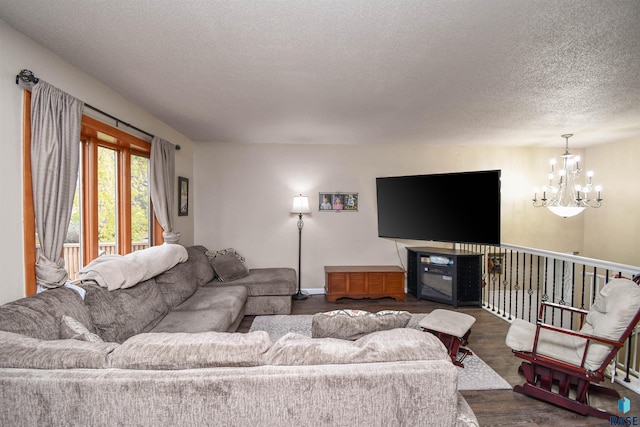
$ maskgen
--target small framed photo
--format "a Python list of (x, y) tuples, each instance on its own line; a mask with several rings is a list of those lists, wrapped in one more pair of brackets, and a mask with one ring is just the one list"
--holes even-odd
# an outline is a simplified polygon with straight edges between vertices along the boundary
[(358, 211), (358, 193), (327, 192), (321, 192), (319, 195), (319, 211), (332, 211), (336, 212), (347, 211), (353, 212)]
[(493, 253), (488, 254), (487, 267), (487, 272), (490, 274), (494, 274), (501, 275), (503, 271), (503, 254)]
[(178, 177), (178, 216), (188, 216), (189, 204), (189, 179), (184, 177)]

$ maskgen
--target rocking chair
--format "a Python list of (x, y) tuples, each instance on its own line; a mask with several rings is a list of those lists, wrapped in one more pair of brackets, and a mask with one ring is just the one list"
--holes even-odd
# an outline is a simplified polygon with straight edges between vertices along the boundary
[[(514, 386), (513, 391), (557, 405), (583, 415), (590, 415), (605, 419), (615, 415), (589, 405), (589, 392), (599, 392), (619, 399), (620, 395), (615, 390), (597, 384), (604, 380), (604, 371), (632, 332), (640, 318), (640, 287), (632, 280), (620, 278), (612, 280), (603, 287), (589, 311), (553, 303), (542, 302), (536, 324), (518, 319), (514, 320), (507, 334), (506, 343), (512, 350), (515, 356), (524, 360), (519, 368), (519, 372), (525, 376), (526, 384)], [(554, 326), (543, 322), (547, 309), (577, 314), (579, 318), (579, 331)]]

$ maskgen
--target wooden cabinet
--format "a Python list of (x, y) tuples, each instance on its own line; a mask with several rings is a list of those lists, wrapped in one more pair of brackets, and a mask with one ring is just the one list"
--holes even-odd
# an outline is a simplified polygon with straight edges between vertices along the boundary
[(392, 297), (400, 301), (404, 301), (406, 297), (404, 290), (405, 288), (405, 273), (403, 269), (397, 266), (325, 266), (325, 289), (326, 297), (329, 302), (334, 302), (339, 298), (346, 297), (359, 299), (364, 298), (373, 298)]
[(469, 251), (439, 248), (419, 247), (407, 247), (408, 257), (408, 277), (407, 284), (408, 292), (421, 299), (450, 304), (454, 307), (463, 306), (481, 306), (481, 260), (482, 254)]

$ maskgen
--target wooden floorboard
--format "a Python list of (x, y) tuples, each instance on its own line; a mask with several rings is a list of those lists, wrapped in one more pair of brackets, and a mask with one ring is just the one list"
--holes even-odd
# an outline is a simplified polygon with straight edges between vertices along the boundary
[[(591, 417), (585, 417), (547, 403), (536, 400), (509, 390), (488, 390), (484, 391), (460, 391), (474, 411), (481, 426), (557, 426), (561, 425), (580, 426), (609, 426), (609, 421)], [(469, 341), (469, 346), (474, 352), (512, 385), (523, 384), (524, 380), (517, 370), (521, 360), (512, 355), (511, 350), (505, 345), (505, 337), (510, 323), (500, 317), (480, 307), (461, 307), (456, 310), (472, 315), (476, 318)], [(406, 301), (396, 301), (390, 298), (357, 300), (345, 298), (332, 303), (326, 301), (324, 295), (312, 295), (307, 300), (293, 301), (292, 315), (310, 314), (344, 308), (365, 310), (371, 312), (388, 309), (409, 311), (413, 313), (427, 313), (437, 308), (452, 309), (451, 306), (422, 300), (420, 301), (408, 294)], [(640, 414), (640, 395), (618, 384), (611, 385), (622, 395), (630, 399), (631, 410), (626, 416), (635, 416)], [(592, 405), (617, 414), (617, 399), (605, 396), (591, 396)], [(247, 332), (255, 316), (246, 316), (239, 327), (238, 332)]]

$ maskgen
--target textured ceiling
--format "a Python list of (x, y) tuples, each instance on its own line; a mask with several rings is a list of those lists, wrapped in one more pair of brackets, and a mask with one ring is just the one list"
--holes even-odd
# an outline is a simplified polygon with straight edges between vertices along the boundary
[[(579, 147), (640, 136), (640, 1), (431, 0), (325, 0), (240, 1), (172, 0), (0, 0), (0, 18), (193, 140), (264, 143), (429, 144), (563, 146), (562, 133), (575, 133), (570, 145)], [(31, 70), (46, 81), (46, 70)]]

